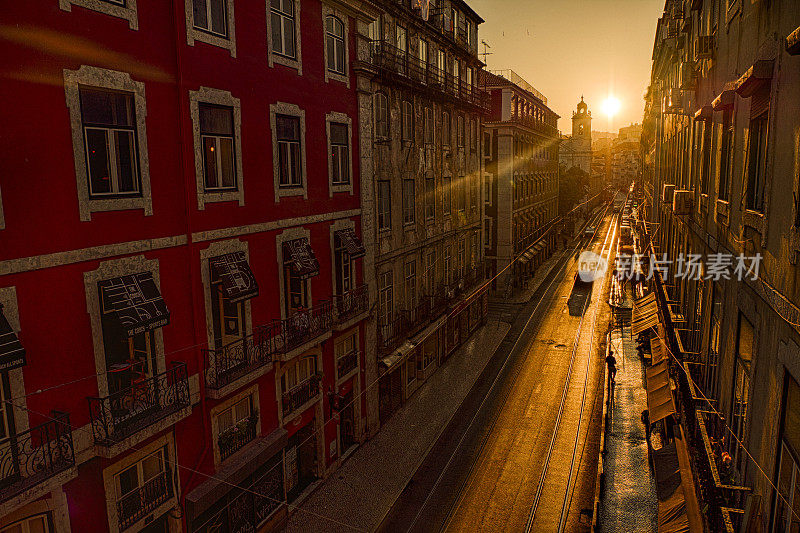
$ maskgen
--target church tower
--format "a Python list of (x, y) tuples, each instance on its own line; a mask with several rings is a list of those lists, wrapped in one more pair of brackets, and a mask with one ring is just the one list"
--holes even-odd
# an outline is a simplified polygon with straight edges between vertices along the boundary
[(587, 105), (584, 100), (582, 95), (581, 100), (577, 105), (577, 111), (572, 114), (572, 137), (577, 149), (581, 151), (591, 151), (591, 113), (588, 109)]

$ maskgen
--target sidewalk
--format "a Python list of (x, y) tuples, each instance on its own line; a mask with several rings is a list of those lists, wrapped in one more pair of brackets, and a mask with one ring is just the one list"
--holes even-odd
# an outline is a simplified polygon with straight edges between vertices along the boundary
[(408, 483), (417, 468), (472, 386), (510, 328), (509, 324), (489, 319), (486, 324), (474, 333), (427, 381), (381, 428), (378, 434), (355, 451), (347, 461), (327, 479), (289, 517), (287, 532), (347, 532), (357, 530), (372, 531), (379, 525), (385, 514)]
[(631, 338), (630, 327), (614, 328), (611, 333), (611, 348), (615, 353), (618, 368), (609, 424), (606, 429), (604, 468), (605, 482), (602, 490), (599, 521), (601, 532), (637, 532), (648, 533), (657, 530), (657, 501), (654, 477), (648, 459), (648, 451), (641, 414), (647, 407), (644, 372), (643, 364), (637, 353), (635, 339)]
[(525, 287), (518, 289), (508, 298), (503, 298), (504, 303), (514, 304), (527, 303), (539, 287), (541, 283), (564, 253), (564, 249), (559, 247), (537, 268), (534, 274)]

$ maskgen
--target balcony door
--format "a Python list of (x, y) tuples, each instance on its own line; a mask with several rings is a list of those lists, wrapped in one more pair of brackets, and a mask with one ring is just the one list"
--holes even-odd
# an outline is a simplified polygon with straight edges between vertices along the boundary
[(222, 281), (218, 278), (214, 278), (211, 283), (212, 301), (212, 313), (215, 348), (219, 349), (237, 341), (241, 341), (245, 335), (245, 314), (244, 301), (233, 302), (226, 296), (222, 285)]
[(11, 396), (7, 371), (0, 373), (0, 488), (14, 483), (20, 479), (20, 471), (17, 444), (13, 416), (13, 407), (10, 402)]

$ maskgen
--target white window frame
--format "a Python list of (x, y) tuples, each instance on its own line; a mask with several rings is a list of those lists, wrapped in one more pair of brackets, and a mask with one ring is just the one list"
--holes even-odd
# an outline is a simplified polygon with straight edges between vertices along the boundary
[[(326, 115), (326, 134), (328, 153), (329, 197), (333, 197), (334, 193), (346, 192), (353, 196), (354, 193), (354, 179), (352, 159), (353, 157), (353, 144), (352, 140), (353, 130), (352, 119), (345, 113), (332, 112)], [(331, 142), (331, 123), (345, 124), (347, 127), (348, 145), (348, 158), (346, 163), (349, 176), (348, 182), (334, 183), (333, 152), (333, 146)]]
[[(135, 81), (127, 73), (83, 65), (77, 70), (64, 70), (64, 82), (66, 101), (69, 112), (72, 135), (79, 217), (81, 221), (91, 221), (91, 212), (131, 210), (143, 210), (145, 216), (153, 215), (146, 124), (146, 102), (144, 82)], [(139, 183), (140, 195), (111, 198), (91, 197), (89, 193), (88, 172), (80, 100), (80, 86), (94, 87), (107, 90), (128, 92), (133, 94), (137, 145), (137, 164), (139, 171)]]
[[(322, 6), (323, 32), (325, 45), (324, 48), (325, 81), (334, 80), (345, 84), (350, 89), (349, 63), (350, 65), (349, 46), (349, 16), (345, 13), (333, 6), (327, 4), (323, 1)], [(332, 17), (338, 20), (342, 24), (343, 30), (343, 37), (342, 44), (344, 48), (344, 63), (342, 72), (333, 71), (328, 69), (328, 61), (330, 52), (328, 48), (328, 43), (327, 39), (328, 35), (326, 24), (328, 17)]]
[[(204, 210), (207, 203), (228, 202), (237, 201), (239, 206), (245, 206), (244, 186), (242, 160), (241, 115), (241, 106), (239, 98), (234, 97), (231, 92), (207, 87), (201, 87), (196, 91), (189, 91), (189, 97), (190, 113), (193, 125), (193, 137), (195, 157), (195, 169), (197, 202), (198, 210)], [(201, 103), (223, 106), (232, 108), (234, 138), (236, 185), (235, 189), (226, 189), (222, 190), (206, 189), (203, 161), (203, 149), (200, 128), (199, 108)]]
[[(270, 121), (272, 133), (273, 168), (273, 176), (275, 197), (275, 201), (279, 202), (282, 197), (302, 196), (304, 199), (308, 199), (308, 178), (306, 160), (307, 147), (306, 142), (306, 132), (305, 111), (298, 106), (294, 104), (280, 102), (270, 105)], [(279, 148), (277, 136), (276, 119), (277, 115), (283, 115), (295, 117), (299, 118), (300, 132), (301, 185), (294, 187), (281, 187), (280, 183), (279, 152)]]
[[(294, 2), (295, 49), (296, 57), (292, 58), (275, 52), (273, 52), (272, 33), (272, 13), (271, 0), (265, 0), (266, 9), (267, 27), (268, 65), (272, 68), (276, 63), (296, 70), (298, 75), (302, 75), (302, 65), (301, 28), (301, 0), (288, 0)], [(322, 29), (324, 35), (325, 30), (325, 26), (323, 22)], [(323, 53), (326, 47), (323, 46)]]
[(86, 9), (102, 13), (128, 21), (130, 30), (138, 30), (137, 0), (125, 0), (124, 5), (101, 0), (59, 0), (59, 6), (61, 10), (70, 12), (73, 4)]
[(200, 29), (195, 26), (192, 0), (184, 0), (186, 21), (187, 43), (190, 46), (194, 46), (196, 42), (202, 42), (210, 45), (229, 50), (231, 57), (236, 57), (236, 42), (235, 29), (234, 6), (235, 0), (226, 0), (227, 36), (223, 36)]

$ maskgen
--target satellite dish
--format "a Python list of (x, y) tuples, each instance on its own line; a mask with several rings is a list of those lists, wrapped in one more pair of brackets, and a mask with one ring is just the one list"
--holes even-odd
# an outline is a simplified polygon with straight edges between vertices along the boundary
[(420, 9), (420, 15), (423, 20), (428, 21), (429, 17), (430, 9), (430, 0), (414, 0), (414, 7)]

